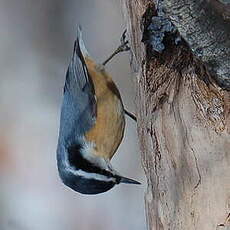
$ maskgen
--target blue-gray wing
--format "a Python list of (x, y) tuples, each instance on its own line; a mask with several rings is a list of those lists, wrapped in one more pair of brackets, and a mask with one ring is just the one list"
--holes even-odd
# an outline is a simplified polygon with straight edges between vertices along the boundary
[(81, 51), (80, 42), (84, 42), (79, 40), (79, 35), (76, 41), (75, 40), (73, 56), (67, 71), (65, 84), (64, 89), (64, 95), (62, 107), (61, 111), (60, 128), (59, 138), (67, 140), (71, 142), (80, 137), (94, 125), (96, 118), (96, 100), (94, 87), (85, 62), (83, 55)]

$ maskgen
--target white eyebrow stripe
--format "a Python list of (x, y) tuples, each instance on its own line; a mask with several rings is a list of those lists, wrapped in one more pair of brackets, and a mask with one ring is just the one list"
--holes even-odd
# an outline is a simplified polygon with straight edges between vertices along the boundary
[(116, 179), (111, 177), (107, 177), (107, 176), (95, 173), (87, 172), (84, 171), (80, 169), (76, 170), (71, 167), (68, 167), (67, 170), (77, 176), (80, 176), (86, 179), (92, 179), (101, 181), (110, 182), (114, 182), (115, 184), (116, 180)]

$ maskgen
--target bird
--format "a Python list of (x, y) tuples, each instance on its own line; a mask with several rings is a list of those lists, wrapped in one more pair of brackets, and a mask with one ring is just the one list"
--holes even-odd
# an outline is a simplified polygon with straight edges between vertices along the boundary
[(71, 60), (67, 70), (63, 93), (63, 99), (61, 109), (59, 133), (57, 149), (57, 164), (59, 175), (63, 183), (70, 188), (78, 193), (92, 195), (106, 192), (116, 185), (121, 183), (132, 184), (140, 184), (138, 181), (122, 176), (114, 169), (110, 162), (117, 150), (124, 136), (125, 122), (125, 114), (130, 115), (124, 108), (119, 90), (113, 81), (111, 76), (105, 71), (104, 65), (97, 64), (89, 54), (85, 46), (82, 36), (82, 31), (80, 26), (78, 26), (76, 39), (74, 43), (74, 48)]

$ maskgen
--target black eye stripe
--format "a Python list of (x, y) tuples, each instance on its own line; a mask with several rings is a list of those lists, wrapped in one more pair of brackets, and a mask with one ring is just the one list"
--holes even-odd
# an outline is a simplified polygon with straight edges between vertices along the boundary
[(79, 169), (89, 173), (95, 173), (103, 175), (109, 177), (116, 177), (116, 176), (112, 174), (112, 173), (97, 166), (85, 159), (80, 152), (80, 151), (82, 148), (82, 147), (79, 143), (78, 145), (70, 146), (68, 149), (68, 158), (70, 165), (74, 167), (76, 170)]

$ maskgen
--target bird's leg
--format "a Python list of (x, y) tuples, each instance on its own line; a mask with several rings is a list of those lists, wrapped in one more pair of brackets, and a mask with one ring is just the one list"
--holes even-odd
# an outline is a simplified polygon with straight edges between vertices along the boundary
[[(103, 67), (116, 55), (121, 52), (127, 51), (131, 49), (130, 48), (128, 45), (128, 40), (126, 40), (126, 34), (127, 30), (125, 30), (122, 35), (120, 39), (121, 44), (120, 45), (104, 62), (102, 64)], [(126, 115), (127, 115), (132, 119), (135, 121), (137, 121), (136, 116), (125, 109), (124, 111)]]
[(122, 35), (120, 41), (121, 43), (119, 47), (101, 64), (104, 66), (116, 55), (121, 52), (127, 51), (131, 49), (130, 48), (128, 45), (128, 40), (126, 40), (126, 34), (127, 30), (125, 30)]

